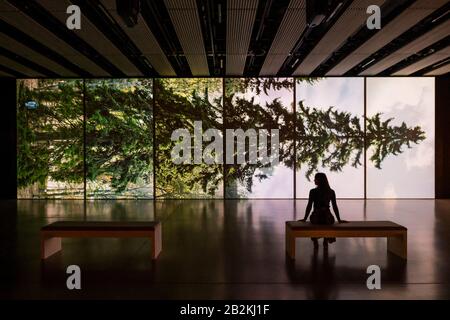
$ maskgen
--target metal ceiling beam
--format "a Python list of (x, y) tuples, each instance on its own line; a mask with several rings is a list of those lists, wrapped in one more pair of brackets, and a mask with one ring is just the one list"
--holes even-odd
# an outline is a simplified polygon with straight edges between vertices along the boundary
[(63, 67), (57, 63), (26, 46), (12, 38), (4, 34), (0, 34), (0, 47), (4, 48), (20, 56), (41, 66), (50, 71), (53, 74), (48, 74), (48, 72), (45, 74), (52, 76), (66, 76), (73, 77), (77, 76), (77, 74)]
[(439, 25), (415, 40), (400, 48), (379, 61), (360, 73), (360, 75), (375, 75), (383, 71), (410, 56), (413, 55), (422, 50), (444, 38), (449, 34), (450, 26), (450, 20)]
[(209, 76), (209, 71), (202, 33), (199, 18), (197, 6), (195, 0), (163, 0), (166, 6), (170, 17), (178, 38), (181, 44), (185, 56), (189, 64), (193, 76)]
[[(3, 0), (0, 4), (0, 18), (6, 23), (27, 36), (20, 38), (36, 47), (35, 42), (41, 43), (42, 45), (38, 47), (42, 52), (46, 52), (45, 48), (50, 48), (52, 50), (57, 52), (56, 56), (62, 56), (71, 63), (67, 66), (75, 65), (79, 67), (78, 73), (85, 75), (93, 74), (101, 76), (106, 76), (110, 74), (100, 67), (90, 59), (81, 53), (72, 45), (63, 40), (36, 21), (38, 19), (36, 15), (32, 18), (11, 4)], [(79, 72), (83, 70), (89, 70), (88, 74)], [(34, 39), (34, 42), (29, 41), (28, 37)], [(7, 32), (6, 28), (2, 28), (2, 32)], [(48, 57), (55, 57), (55, 55), (48, 54)]]
[(140, 13), (138, 16), (138, 23), (131, 28), (127, 26), (117, 12), (115, 0), (101, 0), (102, 3), (108, 11), (111, 16), (120, 27), (135, 44), (139, 49), (141, 51), (142, 55), (146, 57), (150, 63), (160, 75), (169, 76), (175, 76), (176, 74), (167, 57), (161, 48), (157, 40), (145, 22)]
[(226, 75), (243, 75), (251, 38), (258, 5), (258, 0), (227, 0), (227, 14), (226, 59)]
[(260, 76), (276, 75), (282, 66), (287, 57), (291, 54), (291, 50), (293, 49), (306, 27), (306, 0), (291, 0), (281, 23), (260, 71)]
[(366, 12), (368, 6), (373, 5), (381, 6), (386, 0), (357, 0), (352, 2), (347, 9), (308, 55), (300, 64), (293, 73), (293, 75), (309, 75), (324, 61), (335, 51), (351, 36), (366, 24), (367, 18), (368, 16)]
[(379, 31), (331, 69), (325, 75), (342, 75), (371, 55), (395, 39), (403, 33), (411, 28), (420, 21), (432, 13), (447, 2), (447, 0), (418, 0), (406, 9), (398, 16), (386, 25), (382, 27)]
[(45, 75), (24, 65), (4, 56), (0, 55), (0, 65), (2, 65), (28, 77), (41, 77), (45, 76)]
[(449, 73), (450, 73), (450, 63), (447, 64), (443, 66), (433, 70), (427, 73), (424, 74), (427, 76), (436, 76), (443, 75)]
[[(81, 28), (78, 30), (71, 30), (75, 34), (97, 51), (102, 57), (112, 63), (126, 75), (131, 76), (139, 76), (144, 75), (105, 35), (91, 22), (85, 13), (81, 9)], [(66, 12), (67, 7), (73, 4), (68, 0), (60, 0), (56, 1), (52, 0), (40, 0), (39, 3), (42, 7), (50, 13), (66, 27), (66, 21), (68, 16)]]
[(412, 64), (392, 74), (393, 75), (410, 75), (418, 71), (447, 58), (450, 56), (450, 46), (447, 47), (436, 52), (415, 63)]

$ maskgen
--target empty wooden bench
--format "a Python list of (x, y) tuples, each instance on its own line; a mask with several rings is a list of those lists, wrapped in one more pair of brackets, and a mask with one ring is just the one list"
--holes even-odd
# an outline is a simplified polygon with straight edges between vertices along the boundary
[(295, 254), (296, 246), (295, 242), (296, 238), (303, 237), (308, 238), (315, 237), (319, 238), (328, 237), (387, 237), (387, 250), (399, 256), (404, 259), (407, 259), (407, 228), (390, 221), (357, 221), (339, 224), (327, 225), (314, 225), (309, 222), (293, 221), (286, 221), (286, 248), (287, 254), (290, 258), (295, 259)]
[(151, 255), (152, 259), (156, 259), (162, 250), (162, 246), (161, 223), (157, 221), (153, 222), (137, 222), (101, 221), (58, 221), (41, 228), (41, 259), (45, 259), (61, 250), (61, 238), (97, 238), (101, 237), (108, 238), (151, 238)]

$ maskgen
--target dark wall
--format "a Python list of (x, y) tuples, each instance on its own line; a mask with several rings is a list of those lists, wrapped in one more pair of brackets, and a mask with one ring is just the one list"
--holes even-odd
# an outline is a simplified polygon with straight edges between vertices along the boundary
[(436, 155), (435, 168), (435, 190), (436, 198), (450, 198), (450, 76), (436, 77), (435, 87), (436, 109), (435, 113), (436, 121), (435, 125), (436, 131), (436, 150), (435, 157)]
[(16, 80), (9, 78), (0, 78), (0, 139), (1, 143), (0, 162), (0, 199), (16, 199), (17, 195), (16, 179), (17, 175), (16, 135)]

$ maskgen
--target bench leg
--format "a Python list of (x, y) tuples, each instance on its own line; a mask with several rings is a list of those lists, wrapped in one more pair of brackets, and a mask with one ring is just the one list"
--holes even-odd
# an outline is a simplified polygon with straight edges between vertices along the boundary
[(157, 259), (162, 250), (162, 239), (161, 224), (159, 224), (155, 226), (155, 227), (152, 239), (152, 251), (151, 253), (152, 259)]
[(295, 252), (296, 250), (295, 237), (290, 229), (291, 228), (286, 227), (286, 238), (285, 240), (286, 252), (290, 259), (295, 259)]
[(57, 237), (53, 237), (49, 238), (45, 237), (41, 237), (41, 259), (45, 259), (56, 253), (60, 251), (62, 247), (61, 244), (61, 238)]
[(407, 258), (407, 235), (405, 232), (403, 235), (394, 237), (388, 237), (387, 242), (387, 250), (406, 260)]

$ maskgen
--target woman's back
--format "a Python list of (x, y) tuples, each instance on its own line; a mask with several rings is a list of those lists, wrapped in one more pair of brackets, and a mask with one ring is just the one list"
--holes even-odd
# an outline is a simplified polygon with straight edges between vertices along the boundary
[(336, 199), (335, 198), (335, 194), (334, 190), (326, 188), (320, 188), (318, 187), (310, 190), (310, 198), (312, 201), (314, 210), (323, 209), (329, 209), (330, 205), (330, 201), (331, 202)]

